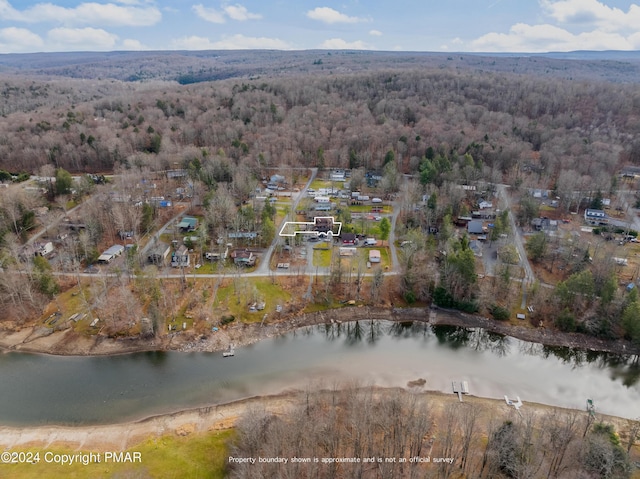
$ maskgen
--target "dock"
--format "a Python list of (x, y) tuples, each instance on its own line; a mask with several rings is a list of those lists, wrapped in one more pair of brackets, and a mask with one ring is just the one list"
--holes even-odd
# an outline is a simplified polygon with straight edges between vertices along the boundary
[(229, 350), (223, 351), (223, 357), (230, 357), (234, 356), (235, 352), (233, 344), (231, 344), (228, 349)]
[(511, 400), (506, 394), (504, 398), (507, 405), (515, 408), (515, 410), (519, 412), (519, 410), (522, 406), (523, 404), (519, 396), (516, 396), (516, 401)]
[(458, 395), (459, 401), (462, 402), (462, 395), (465, 394), (465, 395), (469, 394), (469, 386), (467, 381), (459, 381), (461, 382), (452, 381), (452, 385), (453, 393)]

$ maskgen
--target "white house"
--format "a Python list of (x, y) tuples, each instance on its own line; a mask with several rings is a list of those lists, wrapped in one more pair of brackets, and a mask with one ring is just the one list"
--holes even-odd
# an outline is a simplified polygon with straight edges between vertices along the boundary
[(606, 214), (603, 210), (587, 208), (584, 213), (584, 218), (586, 222), (592, 225), (603, 225), (608, 223), (608, 219)]

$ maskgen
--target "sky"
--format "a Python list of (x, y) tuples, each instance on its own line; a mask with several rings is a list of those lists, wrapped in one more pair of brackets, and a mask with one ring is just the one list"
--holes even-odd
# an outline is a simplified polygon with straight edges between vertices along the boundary
[(0, 0), (0, 53), (58, 52), (63, 51), (266, 49), (289, 50), (328, 49), (452, 52), (508, 52), (531, 53), (583, 50), (640, 50), (640, 2), (620, 0), (321, 0), (95, 0)]

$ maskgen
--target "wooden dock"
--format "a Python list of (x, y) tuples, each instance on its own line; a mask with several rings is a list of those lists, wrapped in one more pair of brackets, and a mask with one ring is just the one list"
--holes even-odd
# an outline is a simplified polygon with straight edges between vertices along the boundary
[(462, 402), (462, 395), (465, 394), (465, 395), (469, 394), (469, 386), (467, 381), (455, 382), (457, 381), (452, 381), (452, 385), (453, 393), (458, 395), (459, 401)]

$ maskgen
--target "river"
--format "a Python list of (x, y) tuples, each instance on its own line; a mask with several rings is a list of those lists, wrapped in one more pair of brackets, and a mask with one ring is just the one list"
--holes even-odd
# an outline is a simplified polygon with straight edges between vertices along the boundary
[(184, 409), (222, 403), (256, 395), (278, 393), (293, 388), (332, 386), (343, 381), (356, 379), (363, 385), (397, 386), (406, 387), (407, 382), (421, 378), (426, 380), (425, 389), (451, 392), (451, 381), (468, 381), (471, 395), (495, 398), (519, 396), (526, 406), (527, 401), (580, 409), (584, 409), (586, 398), (592, 398), (600, 412), (633, 418), (640, 416), (640, 366), (636, 358), (543, 346), (477, 330), (410, 322), (361, 321), (336, 325), (313, 326), (238, 349), (233, 358), (223, 358), (220, 353), (140, 353), (106, 357), (64, 357), (18, 353), (0, 354), (0, 424), (18, 426), (51, 424), (76, 425), (116, 423)]

